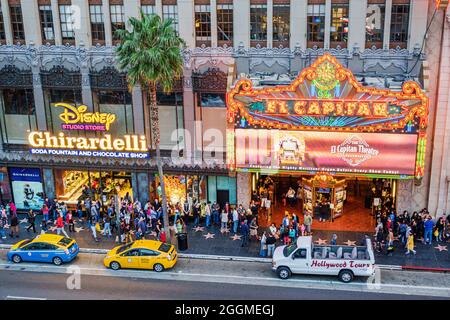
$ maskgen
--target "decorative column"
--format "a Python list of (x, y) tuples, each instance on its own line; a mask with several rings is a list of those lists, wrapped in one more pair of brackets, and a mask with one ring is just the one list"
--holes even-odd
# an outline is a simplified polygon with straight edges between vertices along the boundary
[(294, 48), (297, 46), (302, 49), (305, 49), (307, 46), (307, 7), (307, 0), (290, 0), (291, 15), (290, 20), (290, 48)]
[(72, 0), (72, 7), (76, 8), (74, 13), (76, 18), (79, 18), (79, 21), (76, 21), (74, 30), (75, 34), (76, 45), (79, 46), (82, 44), (88, 48), (92, 45), (91, 31), (90, 26), (90, 19), (89, 6), (87, 1), (83, 0)]
[(133, 110), (134, 126), (134, 130), (135, 134), (137, 134), (141, 135), (145, 134), (144, 125), (144, 113), (143, 96), (142, 91), (140, 86), (135, 86), (132, 91), (132, 100)]
[[(128, 22), (131, 17), (139, 17), (140, 9), (140, 0), (125, 0), (123, 4), (124, 6), (124, 11), (125, 21)], [(131, 31), (131, 27), (129, 23), (127, 23), (126, 26), (127, 30)]]
[(58, 0), (51, 0), (51, 4), (53, 20), (54, 24), (53, 25), (54, 29), (55, 41), (55, 45), (61, 45), (62, 43), (62, 36), (60, 20), (59, 7)]
[(329, 49), (330, 47), (330, 43), (331, 23), (331, 0), (326, 0), (325, 5), (325, 22), (324, 41), (324, 49)]
[(350, 0), (349, 5), (349, 27), (348, 50), (351, 51), (355, 47), (356, 47), (363, 51), (365, 47), (365, 32), (366, 20), (367, 4), (367, 0)]
[(26, 44), (33, 43), (37, 45), (41, 45), (42, 41), (40, 21), (40, 16), (38, 2), (34, 1), (21, 0), (21, 7), (23, 8), (22, 12), (23, 18), (23, 24), (25, 36), (25, 40)]
[(108, 46), (112, 46), (112, 32), (111, 19), (110, 8), (110, 4), (109, 0), (103, 0), (102, 3), (102, 10), (104, 18), (104, 22), (105, 38), (105, 45)]
[(406, 210), (411, 213), (411, 212), (415, 210), (412, 205), (413, 185), (413, 180), (409, 179), (411, 180), (397, 180), (397, 184), (396, 205), (397, 213), (401, 213)]
[(272, 48), (273, 46), (273, 0), (267, 0), (267, 48)]
[(186, 41), (187, 47), (194, 48), (195, 46), (195, 31), (194, 26), (195, 28), (194, 7), (194, 1), (190, 0), (178, 0), (178, 18), (179, 36)]
[(162, 0), (155, 0), (155, 10), (156, 14), (160, 16), (161, 18), (163, 15), (163, 11)]
[(384, 25), (383, 44), (383, 49), (388, 50), (389, 50), (390, 44), (390, 28), (391, 22), (392, 4), (392, 0), (386, 0), (385, 9), (385, 21)]
[(218, 37), (217, 18), (217, 0), (210, 0), (210, 4), (211, 12), (210, 10), (211, 18), (211, 47), (215, 48), (216, 47), (218, 46)]
[[(147, 172), (138, 172), (137, 174), (136, 172), (137, 188), (134, 184), (133, 187), (133, 193), (137, 194), (138, 198), (142, 205), (143, 207), (149, 199), (149, 190), (150, 190), (148, 174)], [(136, 191), (134, 190), (137, 189)]]
[(244, 48), (250, 48), (250, 0), (233, 0), (233, 46), (236, 47), (240, 46), (242, 44)]
[(415, 47), (421, 47), (427, 26), (428, 0), (415, 0), (411, 2), (411, 13), (409, 19), (409, 25), (408, 50), (412, 52)]
[(251, 173), (245, 172), (237, 172), (236, 176), (237, 192), (237, 204), (241, 204), (245, 207), (247, 207), (251, 200)]
[(47, 197), (50, 199), (55, 199), (55, 193), (56, 195), (55, 186), (55, 180), (53, 172), (54, 171), (50, 168), (45, 168), (42, 170), (43, 176), (43, 187), (46, 198)]
[(6, 40), (6, 44), (9, 45), (13, 44), (13, 40), (11, 22), (9, 7), (9, 3), (8, 0), (0, 0), (0, 2), (2, 10), (4, 23), (3, 23), (5, 31)]

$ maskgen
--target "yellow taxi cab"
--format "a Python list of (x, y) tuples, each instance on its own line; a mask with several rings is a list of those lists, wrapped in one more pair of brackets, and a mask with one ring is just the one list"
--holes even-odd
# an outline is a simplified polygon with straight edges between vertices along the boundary
[(157, 272), (160, 272), (166, 269), (172, 268), (176, 264), (177, 258), (177, 253), (174, 246), (159, 241), (151, 240), (138, 240), (127, 244), (116, 247), (108, 252), (104, 260), (104, 266), (116, 270), (121, 268), (140, 269), (152, 269)]
[(75, 259), (79, 252), (79, 248), (75, 240), (60, 235), (50, 234), (37, 235), (34, 239), (29, 239), (23, 240), (13, 245), (7, 255), (8, 260), (12, 261), (15, 263), (19, 263), (23, 261), (28, 262), (50, 262), (56, 265), (60, 265), (64, 263), (67, 263)]

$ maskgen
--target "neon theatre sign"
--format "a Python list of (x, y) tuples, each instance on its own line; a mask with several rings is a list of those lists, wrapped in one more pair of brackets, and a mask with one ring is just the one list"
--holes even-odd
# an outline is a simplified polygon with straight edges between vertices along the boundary
[[(76, 156), (99, 157), (143, 159), (149, 157), (147, 142), (145, 136), (133, 135), (125, 135), (122, 137), (114, 137), (108, 133), (102, 133), (102, 137), (96, 136), (91, 137), (81, 136), (66, 136), (63, 131), (54, 136), (51, 132), (41, 131), (34, 131), (29, 133), (28, 138), (31, 154), (36, 154), (60, 156)], [(98, 112), (92, 113), (87, 113), (87, 107), (83, 105), (78, 107), (65, 103), (58, 103), (54, 107), (64, 107), (64, 111), (60, 114), (60, 118), (63, 122), (60, 127), (64, 130), (73, 130), (96, 131), (102, 132), (110, 130), (111, 125), (116, 121), (116, 114)]]

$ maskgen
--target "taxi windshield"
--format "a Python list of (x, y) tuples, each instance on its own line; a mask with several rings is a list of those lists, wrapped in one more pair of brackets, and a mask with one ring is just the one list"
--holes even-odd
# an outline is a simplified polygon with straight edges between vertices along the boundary
[(172, 246), (164, 243), (162, 243), (159, 248), (158, 250), (166, 253), (169, 252), (169, 251), (171, 247)]
[(30, 243), (32, 240), (28, 239), (26, 240), (24, 240), (19, 246), (19, 248), (21, 248)]
[(131, 243), (124, 245), (118, 248), (116, 253), (118, 254), (130, 248), (134, 243), (135, 242), (131, 242)]
[(59, 242), (58, 240), (58, 245), (64, 246), (68, 246), (72, 241), (72, 239), (66, 237), (62, 238)]
[(293, 244), (286, 246), (283, 251), (283, 254), (285, 257), (289, 257), (292, 253), (293, 252), (297, 249), (297, 246), (294, 242)]

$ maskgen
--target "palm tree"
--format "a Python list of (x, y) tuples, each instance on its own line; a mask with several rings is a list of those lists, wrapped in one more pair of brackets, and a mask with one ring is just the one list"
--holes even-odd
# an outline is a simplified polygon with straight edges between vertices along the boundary
[[(158, 113), (156, 98), (156, 85), (159, 84), (165, 93), (170, 93), (173, 87), (174, 81), (182, 76), (182, 70), (183, 62), (181, 53), (181, 49), (184, 45), (184, 41), (177, 35), (173, 27), (173, 23), (171, 19), (163, 21), (157, 14), (147, 15), (141, 11), (140, 15), (140, 19), (134, 17), (129, 20), (132, 30), (118, 30), (117, 35), (120, 41), (121, 41), (116, 51), (118, 59), (119, 69), (127, 71), (127, 80), (130, 89), (137, 85), (141, 85), (141, 89), (145, 91), (147, 96), (146, 103), (150, 111), (151, 128), (153, 140), (156, 148), (156, 157), (161, 190), (165, 234), (169, 235), (169, 224), (167, 206), (167, 200), (159, 145), (160, 141), (160, 137)], [(167, 236), (167, 241), (170, 242), (170, 236)]]

